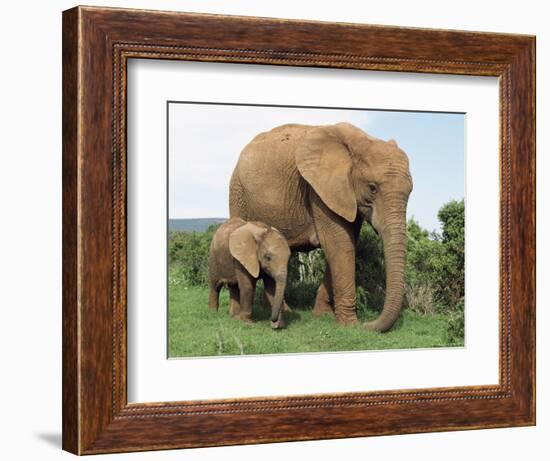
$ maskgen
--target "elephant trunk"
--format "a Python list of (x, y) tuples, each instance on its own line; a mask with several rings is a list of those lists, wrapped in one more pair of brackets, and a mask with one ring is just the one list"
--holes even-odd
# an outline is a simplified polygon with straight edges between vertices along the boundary
[(271, 322), (272, 328), (279, 328), (282, 313), (282, 309), (286, 284), (287, 275), (286, 272), (282, 274), (279, 274), (275, 280), (276, 284), (275, 292), (273, 300), (272, 307)]
[[(365, 324), (366, 329), (384, 332), (391, 328), (399, 316), (401, 310), (405, 289), (406, 233), (406, 205), (404, 204), (400, 209), (388, 217), (389, 224), (382, 231), (381, 236), (383, 240), (386, 274), (386, 294), (383, 309), (378, 318), (371, 322)], [(393, 223), (391, 219), (393, 216)]]

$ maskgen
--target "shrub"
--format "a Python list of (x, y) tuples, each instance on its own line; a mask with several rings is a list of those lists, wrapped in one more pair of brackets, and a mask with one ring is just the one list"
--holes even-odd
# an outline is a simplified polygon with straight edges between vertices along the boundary
[(435, 310), (443, 313), (447, 313), (455, 309), (464, 298), (464, 200), (447, 202), (439, 211), (438, 217), (442, 225), (443, 234), (430, 233), (420, 227), (416, 221), (409, 220), (407, 228), (407, 253), (406, 278), (409, 294), (412, 289), (418, 290), (420, 286), (424, 286), (423, 291), (432, 291), (432, 297)]
[(318, 249), (307, 253), (303, 252), (296, 252), (292, 253), (289, 263), (288, 273), (289, 275), (289, 282), (294, 283), (320, 283), (324, 276), (326, 262), (322, 250)]
[(291, 282), (290, 278), (285, 291), (285, 299), (291, 308), (308, 308), (312, 309), (314, 305), (317, 291), (319, 283), (315, 282), (292, 282)]
[(356, 286), (356, 307), (359, 318), (364, 318), (368, 310), (374, 310), (369, 307), (369, 302), (366, 290), (361, 286)]
[(464, 221), (464, 200), (459, 201), (452, 201), (443, 206), (439, 211), (438, 217), (442, 224), (443, 230), (442, 236), (443, 256), (438, 267), (436, 278), (438, 283), (439, 292), (442, 302), (449, 306), (457, 306), (461, 301), (463, 307), (464, 291), (464, 246), (465, 242)]
[(215, 231), (218, 226), (214, 225), (209, 227), (207, 231), (203, 232), (195, 232), (177, 231), (169, 232), (168, 242), (169, 280), (174, 284), (182, 284), (185, 286), (206, 286), (208, 282), (208, 257), (210, 244)]
[(429, 282), (421, 283), (418, 281), (407, 281), (406, 284), (405, 294), (406, 300), (406, 306), (413, 311), (420, 314), (431, 314), (435, 313), (435, 307), (434, 290)]
[(460, 302), (447, 316), (446, 338), (449, 344), (463, 344), (464, 342), (465, 324), (464, 307), (464, 303)]

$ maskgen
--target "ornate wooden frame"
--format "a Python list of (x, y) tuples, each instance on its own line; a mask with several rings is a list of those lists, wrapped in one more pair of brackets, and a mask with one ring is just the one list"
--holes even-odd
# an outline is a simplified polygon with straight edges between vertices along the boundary
[[(85, 7), (79, 7), (63, 12), (63, 449), (81, 454), (300, 440), (528, 425), (535, 425), (535, 37), (527, 36), (244, 17)], [(286, 397), (128, 404), (126, 398), (126, 228), (125, 215), (126, 65), (129, 58), (207, 61), (495, 76), (500, 80), (501, 233), (500, 284), (500, 381), (498, 385)]]

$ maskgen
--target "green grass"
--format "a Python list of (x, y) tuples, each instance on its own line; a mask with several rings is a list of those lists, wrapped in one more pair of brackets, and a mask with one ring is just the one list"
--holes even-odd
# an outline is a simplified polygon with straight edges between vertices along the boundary
[[(316, 317), (312, 315), (310, 308), (303, 308), (292, 306), (293, 312), (287, 315), (287, 329), (273, 331), (270, 327), (270, 312), (259, 302), (261, 291), (259, 286), (252, 314), (256, 324), (249, 325), (228, 316), (228, 292), (223, 288), (220, 298), (220, 308), (218, 312), (213, 312), (208, 309), (208, 288), (186, 288), (180, 285), (171, 285), (169, 289), (169, 357), (177, 357), (310, 352), (337, 351), (347, 351), (462, 346), (464, 341), (450, 342), (447, 332), (448, 320), (442, 315), (421, 315), (408, 310), (403, 311), (399, 320), (390, 332), (382, 334), (366, 331), (360, 326), (339, 326), (331, 316)], [(376, 313), (368, 312), (360, 317), (365, 321), (376, 317)]]

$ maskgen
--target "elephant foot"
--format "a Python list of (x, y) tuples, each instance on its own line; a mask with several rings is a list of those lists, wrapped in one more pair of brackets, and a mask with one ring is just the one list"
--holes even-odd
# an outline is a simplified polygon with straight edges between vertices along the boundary
[(208, 307), (210, 311), (217, 312), (219, 309), (219, 305), (218, 300), (211, 295), (209, 300)]
[(316, 301), (315, 305), (312, 312), (314, 316), (319, 316), (326, 315), (335, 316), (334, 311), (332, 306), (328, 303), (320, 301)]
[(216, 287), (211, 287), (210, 290), (209, 294), (208, 307), (211, 311), (218, 311), (219, 307), (219, 289)]
[(355, 312), (351, 313), (346, 312), (344, 313), (338, 312), (335, 314), (336, 322), (341, 325), (346, 326), (351, 325), (355, 325), (359, 324), (359, 321)]
[(255, 323), (251, 318), (245, 317), (241, 317), (240, 320), (247, 325), (253, 325)]
[(271, 324), (271, 328), (275, 330), (280, 329), (284, 329), (286, 326), (286, 322), (283, 320), (285, 319), (279, 319), (278, 321), (274, 322), (272, 320)]

